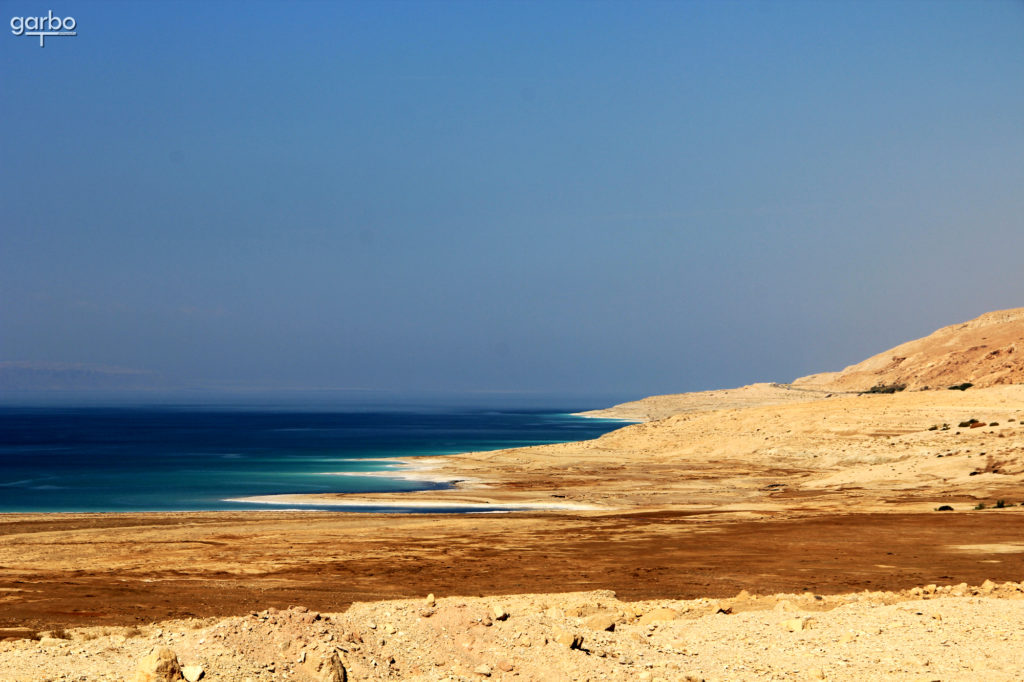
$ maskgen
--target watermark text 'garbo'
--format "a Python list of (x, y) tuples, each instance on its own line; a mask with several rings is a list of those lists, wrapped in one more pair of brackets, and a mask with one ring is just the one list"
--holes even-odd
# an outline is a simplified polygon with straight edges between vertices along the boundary
[(52, 10), (48, 10), (47, 16), (12, 17), (10, 23), (12, 33), (16, 36), (38, 36), (40, 41), (40, 47), (45, 47), (44, 41), (46, 36), (76, 36), (77, 23), (75, 18), (70, 16), (62, 18), (54, 15)]

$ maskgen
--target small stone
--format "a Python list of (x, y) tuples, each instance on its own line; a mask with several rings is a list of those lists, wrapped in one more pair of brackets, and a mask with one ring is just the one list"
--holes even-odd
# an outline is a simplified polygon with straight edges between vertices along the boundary
[(582, 636), (556, 629), (554, 633), (554, 641), (563, 646), (569, 649), (577, 649), (581, 648), (583, 641)]
[(825, 676), (823, 671), (815, 668), (816, 669), (811, 669), (807, 671), (808, 676), (812, 679), (820, 680), (824, 680)]
[(187, 682), (197, 682), (204, 677), (205, 672), (202, 666), (198, 665), (183, 666), (181, 672)]
[(492, 614), (493, 620), (498, 621), (503, 621), (508, 619), (509, 615), (501, 606), (495, 605), (492, 609)]
[(428, 594), (424, 601), (426, 605), (431, 606), (435, 604), (435, 597), (433, 593), (429, 593), (431, 594)]
[(781, 624), (788, 632), (800, 632), (804, 630), (806, 626), (806, 622), (804, 618), (794, 618), (792, 619), (784, 620)]
[(492, 671), (488, 665), (484, 664), (479, 666), (474, 669), (474, 673), (480, 675), (487, 677), (491, 677)]
[(980, 589), (981, 593), (986, 594), (991, 594), (996, 588), (996, 584), (992, 581), (987, 579), (981, 584)]

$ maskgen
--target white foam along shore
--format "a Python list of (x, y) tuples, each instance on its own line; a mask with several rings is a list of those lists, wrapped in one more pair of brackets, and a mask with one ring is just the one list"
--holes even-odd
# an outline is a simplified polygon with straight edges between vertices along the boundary
[(441, 483), (470, 482), (475, 480), (465, 478), (457, 479), (449, 474), (445, 474), (435, 471), (441, 467), (443, 463), (438, 457), (425, 457), (413, 459), (385, 458), (362, 458), (357, 461), (366, 462), (382, 462), (387, 464), (382, 469), (367, 471), (337, 472), (323, 472), (322, 475), (339, 476), (370, 477), (377, 477), (401, 480)]
[[(520, 502), (488, 502), (484, 501), (403, 499), (408, 493), (396, 492), (393, 499), (346, 494), (344, 498), (328, 497), (318, 494), (283, 494), (228, 498), (222, 501), (274, 505), (287, 505), (333, 507), (364, 507), (446, 509), (453, 508), (488, 511), (550, 510), (555, 511), (590, 511), (603, 509), (598, 506), (581, 503), (564, 502), (557, 503), (526, 501)], [(475, 487), (486, 487), (475, 479), (454, 477), (437, 471), (443, 464), (443, 460), (436, 456), (411, 459), (387, 458), (364, 458), (358, 461), (387, 463), (383, 470), (352, 472), (324, 472), (324, 475), (353, 476), (365, 476), (438, 483), (468, 483)]]
[[(541, 510), (570, 511), (591, 511), (604, 509), (598, 506), (580, 503), (516, 502), (484, 502), (453, 500), (413, 500), (368, 498), (355, 496), (345, 499), (330, 498), (324, 499), (314, 495), (280, 494), (223, 499), (225, 502), (248, 503), (272, 505), (293, 505), (327, 507), (372, 507), (395, 508), (447, 509), (454, 508), (487, 511), (518, 511)], [(404, 493), (394, 493), (400, 497)]]
[(581, 418), (606, 421), (621, 422), (629, 424), (642, 423), (643, 420), (625, 417), (611, 417), (598, 414), (592, 414), (588, 412), (603, 412), (613, 410), (614, 407), (599, 409), (585, 412), (573, 413), (568, 413), (572, 416)]

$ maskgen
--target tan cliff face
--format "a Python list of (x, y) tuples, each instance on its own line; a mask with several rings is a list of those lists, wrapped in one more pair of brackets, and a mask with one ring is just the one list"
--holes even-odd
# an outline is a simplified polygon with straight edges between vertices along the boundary
[(899, 345), (840, 371), (812, 375), (795, 380), (793, 386), (838, 391), (866, 391), (876, 386), (905, 385), (907, 390), (940, 389), (967, 382), (977, 387), (1024, 383), (1024, 307), (986, 313), (970, 321), (941, 328), (928, 336)]

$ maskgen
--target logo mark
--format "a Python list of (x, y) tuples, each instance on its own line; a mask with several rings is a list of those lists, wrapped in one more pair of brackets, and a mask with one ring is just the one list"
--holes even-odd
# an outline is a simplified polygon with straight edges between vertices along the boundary
[(75, 18), (70, 16), (62, 18), (58, 16), (54, 16), (52, 10), (48, 10), (47, 16), (12, 17), (10, 22), (11, 32), (16, 36), (39, 36), (40, 48), (45, 47), (45, 37), (52, 36), (77, 36), (77, 22)]

